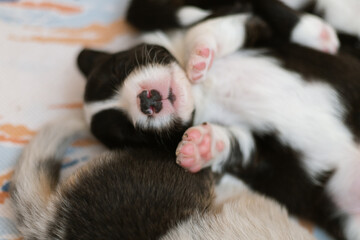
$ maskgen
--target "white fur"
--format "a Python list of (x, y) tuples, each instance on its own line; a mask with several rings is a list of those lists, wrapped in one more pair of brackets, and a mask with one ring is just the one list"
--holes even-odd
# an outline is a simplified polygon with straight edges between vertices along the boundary
[[(158, 65), (145, 67), (140, 70), (132, 72), (125, 81), (123, 87), (119, 91), (118, 98), (119, 96), (119, 108), (124, 110), (129, 116), (135, 126), (146, 128), (158, 129), (166, 127), (174, 117), (178, 117), (185, 122), (188, 122), (191, 118), (193, 110), (193, 100), (190, 91), (190, 84), (183, 70), (176, 64), (172, 64), (169, 66)], [(175, 102), (177, 106), (177, 110), (171, 114), (163, 114), (164, 109), (160, 111), (159, 116), (156, 116), (150, 119), (140, 111), (137, 101), (137, 97), (141, 89), (141, 85), (154, 84), (158, 81), (163, 81), (163, 80), (172, 82), (176, 84), (177, 88), (177, 94)], [(167, 84), (171, 84), (168, 82), (164, 83)]]
[(359, 229), (360, 223), (360, 215), (356, 215), (358, 216), (351, 216), (344, 222), (346, 222), (345, 229), (345, 233), (348, 238), (349, 239), (353, 239), (355, 240), (360, 239), (360, 227)]
[[(246, 31), (245, 26), (251, 14), (237, 14), (220, 18), (210, 19), (195, 26), (186, 33), (184, 43), (185, 54), (184, 59), (185, 63), (183, 65), (187, 72), (187, 75), (191, 82), (199, 82), (205, 79), (207, 71), (211, 66), (213, 59), (221, 57), (235, 51), (244, 45), (246, 38)], [(198, 54), (206, 49), (209, 53), (209, 56)], [(197, 69), (198, 64), (205, 64), (205, 68), (201, 70)]]
[(337, 29), (346, 33), (352, 34), (360, 38), (360, 23), (359, 19), (360, 11), (360, 0), (317, 0), (317, 9), (320, 13), (324, 13), (324, 19)]
[(304, 7), (309, 3), (310, 3), (311, 0), (279, 0), (288, 6), (294, 9), (297, 9), (298, 10)]
[(246, 191), (250, 190), (245, 183), (238, 178), (233, 176), (229, 174), (225, 174), (221, 179), (219, 183), (216, 185), (215, 190), (215, 194), (216, 196), (214, 204), (219, 205), (223, 204), (235, 196), (239, 195)]
[[(188, 31), (185, 37), (185, 41), (186, 51), (190, 52), (186, 55), (189, 55), (196, 45), (202, 44), (206, 45), (215, 50), (216, 57), (221, 57), (226, 55), (235, 51), (244, 45), (245, 40), (246, 36), (246, 32), (245, 25), (250, 16), (249, 14), (237, 14), (219, 18), (211, 19), (201, 23), (195, 26)], [(185, 57), (188, 59), (188, 56)]]
[[(211, 137), (212, 135), (211, 144), (211, 150), (214, 155), (214, 161), (210, 161), (208, 164), (209, 167), (211, 165), (213, 171), (216, 172), (221, 172), (221, 168), (224, 163), (227, 159), (227, 158), (230, 153), (230, 143), (228, 134), (224, 128), (220, 126), (218, 126), (214, 124), (210, 124), (211, 128)], [(221, 152), (216, 151), (216, 142), (221, 140), (224, 144), (225, 149)]]
[(204, 214), (199, 213), (194, 215), (169, 231), (166, 235), (161, 238), (163, 240), (178, 240), (183, 239), (192, 240), (210, 240), (223, 239), (230, 240), (235, 239), (246, 240), (251, 239), (268, 240), (307, 239), (315, 239), (306, 230), (301, 227), (294, 221), (290, 220), (286, 210), (274, 201), (255, 193), (235, 187), (231, 184), (230, 188), (235, 190), (232, 196), (222, 201), (219, 201), (214, 210)]
[[(296, 25), (291, 34), (291, 41), (295, 43), (322, 51), (327, 52), (334, 54), (336, 53), (339, 47), (339, 40), (335, 31), (335, 30), (321, 19), (313, 15), (305, 14), (300, 17), (300, 22)], [(325, 31), (328, 36), (327, 38), (324, 38), (320, 35)]]
[(197, 113), (195, 117), (195, 125), (205, 121), (216, 122), (231, 126), (238, 125), (245, 129), (267, 132), (277, 131), (283, 142), (304, 154), (304, 163), (310, 175), (316, 178), (318, 173), (334, 168), (344, 163), (343, 159), (347, 157), (353, 159), (357, 151), (352, 139), (352, 135), (342, 122), (343, 113), (341, 104), (335, 91), (328, 85), (315, 82), (310, 83), (303, 80), (298, 74), (290, 72), (284, 69), (273, 59), (269, 58), (252, 56), (247, 53), (238, 52), (230, 56), (222, 58), (215, 62), (213, 67), (209, 72), (209, 78), (199, 86), (203, 88), (203, 95), (201, 103), (197, 102)]
[[(244, 159), (243, 165), (245, 165), (249, 162), (251, 153), (254, 148), (254, 142), (251, 134), (247, 128), (241, 129), (243, 128), (235, 126), (227, 128), (214, 124), (210, 124), (212, 130), (212, 134), (211, 150), (214, 155), (214, 161), (209, 162), (208, 164), (211, 164), (213, 172), (222, 172), (222, 168), (225, 162), (228, 158), (231, 150), (231, 143), (232, 137), (235, 137), (235, 140), (238, 141), (241, 150), (243, 155), (243, 161)], [(215, 145), (217, 141), (222, 141), (225, 147), (223, 151), (219, 153), (216, 149)]]
[(197, 22), (200, 20), (205, 18), (211, 14), (211, 11), (207, 11), (196, 7), (190, 6), (185, 6), (187, 7), (182, 7), (177, 13), (177, 17), (180, 24), (180, 25), (184, 26), (188, 26)]
[(184, 51), (181, 50), (184, 48), (184, 43), (183, 39), (184, 35), (184, 31), (180, 30), (176, 31), (169, 31), (165, 33), (161, 31), (157, 31), (141, 35), (140, 39), (145, 43), (150, 44), (159, 45), (164, 47), (177, 59), (181, 61), (180, 63), (183, 67), (184, 62), (182, 62), (184, 58)]
[(247, 165), (250, 161), (251, 153), (253, 152), (255, 145), (252, 135), (247, 128), (236, 127), (234, 126), (232, 127), (229, 128), (229, 129), (235, 138), (238, 142), (240, 146), (241, 151), (243, 155), (243, 165)]

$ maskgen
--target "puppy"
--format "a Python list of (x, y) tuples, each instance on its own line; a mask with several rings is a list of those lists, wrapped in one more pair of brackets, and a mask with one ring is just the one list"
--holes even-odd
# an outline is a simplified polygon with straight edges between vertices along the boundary
[(58, 183), (59, 174), (62, 156), (71, 137), (80, 130), (86, 129), (84, 122), (77, 118), (66, 119), (50, 124), (40, 131), (26, 148), (20, 158), (13, 177), (11, 187), (11, 199), (13, 203), (16, 215), (18, 229), (26, 239), (153, 239), (157, 239), (179, 222), (185, 220), (195, 213), (204, 213), (211, 205), (213, 197), (213, 174), (208, 170), (195, 175), (186, 172), (175, 164), (175, 157), (159, 150), (143, 148), (130, 148), (119, 151), (107, 152), (102, 154), (78, 170), (63, 182)]
[[(335, 31), (331, 26), (315, 15), (297, 12), (287, 6), (278, 0), (220, 0), (184, 0), (180, 1), (172, 0), (167, 1), (153, 0), (132, 0), (128, 8), (127, 17), (128, 22), (136, 28), (142, 31), (167, 30), (183, 28), (187, 28), (206, 19), (234, 14), (247, 12), (253, 14), (255, 18), (260, 18), (266, 22), (270, 28), (266, 31), (263, 27), (255, 31), (257, 24), (252, 21), (247, 22), (249, 30), (245, 45), (247, 47), (264, 43), (264, 36), (259, 37), (258, 34), (265, 33), (269, 30), (274, 33), (274, 36), (282, 39), (288, 41), (329, 53), (335, 54), (339, 47), (339, 41)], [(285, 1), (290, 6), (299, 8), (300, 3), (296, 4), (299, 0), (291, 1)], [(301, 3), (306, 0), (300, 0)]]
[[(140, 30), (146, 31), (158, 29), (169, 29), (190, 26), (206, 17), (230, 12), (236, 12), (236, 9), (240, 7), (247, 10), (251, 10), (272, 25), (273, 29), (277, 34), (294, 42), (323, 51), (334, 53), (338, 50), (339, 46), (341, 51), (354, 56), (360, 59), (360, 23), (357, 19), (360, 6), (359, 2), (352, 0), (345, 0), (341, 1), (333, 0), (279, 0), (288, 6), (288, 12), (292, 12), (292, 15), (284, 14), (281, 9), (285, 7), (279, 1), (273, 0), (230, 0), (220, 1), (216, 0), (206, 1), (201, 0), (167, 1), (131, 0), (130, 4), (127, 19), (134, 26)], [(287, 29), (291, 29), (300, 22), (307, 26), (308, 32), (305, 34), (296, 34), (295, 31), (289, 34)], [(296, 13), (290, 9), (305, 11), (312, 14)], [(334, 27), (339, 35), (339, 40), (336, 36), (332, 27)], [(313, 40), (305, 41), (298, 38), (309, 38)], [(319, 15), (322, 19), (313, 15), (314, 14)]]
[[(325, 229), (337, 239), (360, 239), (359, 185), (360, 179), (357, 173), (360, 169), (360, 114), (358, 106), (360, 99), (360, 62), (348, 56), (334, 56), (286, 42), (272, 41), (271, 48), (238, 51), (246, 41), (253, 18), (250, 13), (245, 12), (206, 20), (188, 29), (166, 35), (160, 32), (145, 37), (145, 42), (131, 49), (113, 54), (89, 50), (85, 50), (79, 55), (78, 64), (87, 79), (85, 94), (85, 109), (87, 121), (96, 137), (109, 147), (139, 146), (146, 145), (153, 148), (158, 145), (175, 152), (176, 145), (177, 163), (191, 172), (198, 172), (205, 167), (211, 167), (213, 171), (230, 173), (242, 179), (251, 188), (275, 199), (283, 204), (295, 215), (312, 220)], [(294, 26), (306, 40), (307, 27), (300, 22)]]
[[(218, 203), (213, 203), (214, 191), (214, 177), (209, 169), (195, 175), (186, 172), (175, 164), (175, 156), (159, 149), (139, 148), (131, 148), (104, 153), (74, 172), (69, 178), (58, 184), (58, 180), (62, 156), (68, 143), (77, 132), (86, 128), (82, 119), (68, 118), (50, 124), (42, 129), (26, 148), (20, 158), (13, 177), (11, 187), (11, 198), (15, 210), (18, 228), (25, 239), (164, 239), (183, 239), (184, 235), (196, 228), (196, 233), (185, 239), (246, 239), (250, 234), (259, 239), (313, 239), (307, 231), (290, 221), (286, 211), (272, 201), (259, 195), (248, 192), (240, 192), (237, 185), (227, 184), (228, 180), (226, 176), (217, 187), (217, 191), (223, 191), (231, 187), (231, 191), (238, 190), (240, 199), (224, 200), (224, 193)], [(232, 223), (235, 227), (231, 227), (225, 223)], [(211, 225), (211, 232), (206, 228)]]

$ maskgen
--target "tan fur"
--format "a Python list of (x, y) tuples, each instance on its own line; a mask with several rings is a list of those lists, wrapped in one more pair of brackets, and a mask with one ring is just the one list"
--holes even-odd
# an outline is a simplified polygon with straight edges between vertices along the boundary
[(252, 192), (246, 190), (241, 193), (225, 201), (216, 208), (208, 213), (202, 215), (198, 214), (186, 221), (180, 224), (161, 239), (168, 240), (192, 239), (196, 240), (229, 239), (247, 240), (251, 239), (264, 240), (282, 240), (297, 239), (301, 240), (314, 239), (309, 232), (294, 221), (290, 219), (286, 210), (273, 200)]

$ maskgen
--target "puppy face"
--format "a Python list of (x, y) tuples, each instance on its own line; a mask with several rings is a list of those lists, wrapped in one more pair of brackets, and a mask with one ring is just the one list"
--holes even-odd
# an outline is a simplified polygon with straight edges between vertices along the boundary
[(121, 112), (124, 117), (131, 123), (134, 128), (143, 132), (167, 132), (178, 131), (189, 125), (192, 120), (194, 105), (190, 83), (185, 73), (176, 60), (165, 48), (155, 45), (142, 44), (127, 51), (111, 54), (89, 50), (84, 50), (79, 54), (78, 63), (80, 69), (87, 78), (87, 83), (85, 91), (85, 110), (89, 124), (93, 116), (104, 110), (115, 109)]

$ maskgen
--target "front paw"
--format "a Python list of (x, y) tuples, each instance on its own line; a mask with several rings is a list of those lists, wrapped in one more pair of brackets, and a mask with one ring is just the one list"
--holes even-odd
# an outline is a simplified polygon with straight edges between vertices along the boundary
[(332, 54), (336, 54), (339, 48), (340, 43), (336, 32), (333, 27), (332, 27), (321, 19), (319, 17), (308, 14), (301, 17), (299, 23), (295, 27), (292, 32), (291, 37), (291, 41), (295, 43), (315, 49), (320, 51)]
[(188, 77), (192, 83), (198, 83), (204, 80), (208, 71), (211, 67), (214, 59), (214, 55), (215, 51), (213, 47), (206, 43), (198, 43), (193, 47), (189, 55), (189, 56), (186, 68)]
[(177, 159), (177, 163), (181, 166), (189, 171), (194, 173), (199, 171), (203, 168), (209, 166), (220, 157), (220, 155), (224, 152), (225, 146), (225, 141), (221, 137), (215, 136), (212, 125), (204, 123), (206, 124), (190, 128), (186, 131), (181, 142), (180, 142), (176, 151)]

